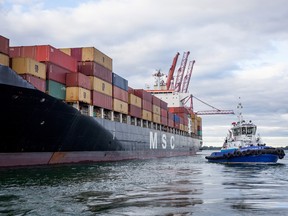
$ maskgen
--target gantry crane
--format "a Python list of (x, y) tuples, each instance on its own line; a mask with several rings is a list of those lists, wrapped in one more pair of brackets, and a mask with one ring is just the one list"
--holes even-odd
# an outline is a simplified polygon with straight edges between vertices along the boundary
[(195, 60), (191, 61), (190, 60), (187, 72), (184, 78), (181, 92), (186, 93), (188, 92), (188, 88), (190, 81), (193, 69), (194, 63), (195, 65)]
[(169, 72), (166, 83), (166, 89), (169, 90), (173, 89), (174, 88), (173, 85), (173, 79), (174, 73), (176, 66), (178, 58), (179, 54), (180, 55), (178, 51), (176, 55), (174, 58), (170, 69)]
[[(177, 53), (173, 60), (171, 68), (170, 68), (166, 83), (166, 89), (168, 90), (172, 90), (175, 92), (184, 93), (188, 93), (188, 89), (193, 69), (195, 62), (195, 60), (189, 62), (189, 65), (185, 76), (183, 80), (183, 78), (185, 71), (188, 58), (190, 52), (188, 51), (184, 52), (180, 67), (179, 68), (177, 72), (176, 79), (175, 83), (173, 83), (174, 79), (173, 75), (175, 70), (178, 58), (180, 54), (177, 51)], [(212, 106), (196, 97), (191, 94), (183, 98), (181, 101), (190, 113), (194, 113), (198, 115), (205, 115), (226, 114), (234, 114), (234, 110), (221, 110)], [(201, 111), (194, 112), (193, 107), (193, 98), (194, 98), (212, 108), (213, 108), (213, 110)], [(158, 72), (158, 73), (153, 76), (155, 76), (159, 77), (163, 75)], [(190, 103), (187, 107), (186, 103), (187, 105), (190, 101)]]
[[(208, 115), (225, 114), (235, 114), (233, 110), (221, 110), (203, 101), (196, 97), (191, 94), (183, 99), (182, 102), (183, 104), (187, 104), (190, 100), (190, 105), (185, 107), (187, 108), (189, 112), (194, 113), (198, 115)], [(212, 108), (213, 108), (213, 110), (199, 111), (194, 112), (193, 103), (193, 98), (194, 98), (208, 106)]]
[(182, 83), (185, 70), (189, 54), (190, 54), (189, 50), (188, 52), (184, 52), (180, 67), (179, 68), (176, 76), (176, 80), (174, 84), (174, 91), (176, 92), (180, 92)]

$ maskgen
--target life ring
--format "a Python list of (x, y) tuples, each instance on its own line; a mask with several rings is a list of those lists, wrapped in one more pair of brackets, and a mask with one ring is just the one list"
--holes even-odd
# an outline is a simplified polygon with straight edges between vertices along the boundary
[(242, 155), (241, 151), (237, 151), (235, 152), (236, 156), (241, 156)]
[(242, 155), (245, 156), (246, 156), (247, 152), (248, 151), (242, 151)]
[(229, 152), (227, 155), (228, 158), (231, 158), (233, 155)]

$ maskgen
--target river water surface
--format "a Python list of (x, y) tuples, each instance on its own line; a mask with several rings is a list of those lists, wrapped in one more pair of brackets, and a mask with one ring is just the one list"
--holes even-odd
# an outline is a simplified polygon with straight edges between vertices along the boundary
[(63, 166), (8, 169), (0, 169), (0, 215), (46, 215), (88, 215), (135, 215), (139, 216), (162, 215), (197, 215), (201, 216), (224, 215), (277, 215), (281, 216), (288, 215), (288, 154), (286, 150), (286, 157), (274, 165), (233, 165), (213, 164), (206, 162), (205, 157), (211, 151), (202, 151), (195, 156), (189, 157), (181, 157), (107, 163), (87, 165), (67, 165)]

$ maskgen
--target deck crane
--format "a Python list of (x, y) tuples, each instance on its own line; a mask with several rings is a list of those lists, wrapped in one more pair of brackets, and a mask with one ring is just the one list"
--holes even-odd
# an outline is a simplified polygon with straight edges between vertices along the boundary
[[(225, 114), (235, 114), (233, 110), (221, 110), (203, 101), (196, 97), (191, 94), (183, 99), (182, 100), (183, 104), (188, 104), (186, 103), (190, 101), (190, 105), (188, 107), (186, 106), (189, 112), (194, 113), (198, 115), (208, 115)], [(212, 108), (213, 110), (200, 111), (194, 112), (193, 107), (193, 98), (194, 98), (206, 105)]]
[(183, 84), (181, 92), (186, 93), (188, 92), (188, 88), (190, 81), (193, 69), (194, 63), (195, 65), (195, 60), (191, 61), (189, 63), (187, 72), (185, 76), (182, 84)]
[(184, 52), (180, 67), (179, 68), (177, 73), (176, 80), (174, 84), (174, 91), (176, 92), (180, 92), (182, 83), (183, 77), (185, 70), (189, 54), (190, 54), (189, 50), (188, 52)]
[(173, 84), (170, 83), (173, 81), (173, 77), (176, 66), (178, 60), (178, 56), (180, 55), (178, 51), (177, 53), (173, 60), (171, 67), (169, 71), (168, 78), (167, 76), (166, 88), (167, 90), (171, 90), (173, 88)]

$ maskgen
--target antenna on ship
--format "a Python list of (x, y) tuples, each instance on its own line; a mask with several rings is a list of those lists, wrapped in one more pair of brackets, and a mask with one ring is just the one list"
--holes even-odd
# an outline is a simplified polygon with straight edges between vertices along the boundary
[(239, 102), (237, 106), (238, 118), (240, 124), (241, 124), (243, 120), (242, 111), (241, 111), (243, 107), (241, 102), (241, 98), (239, 96)]

